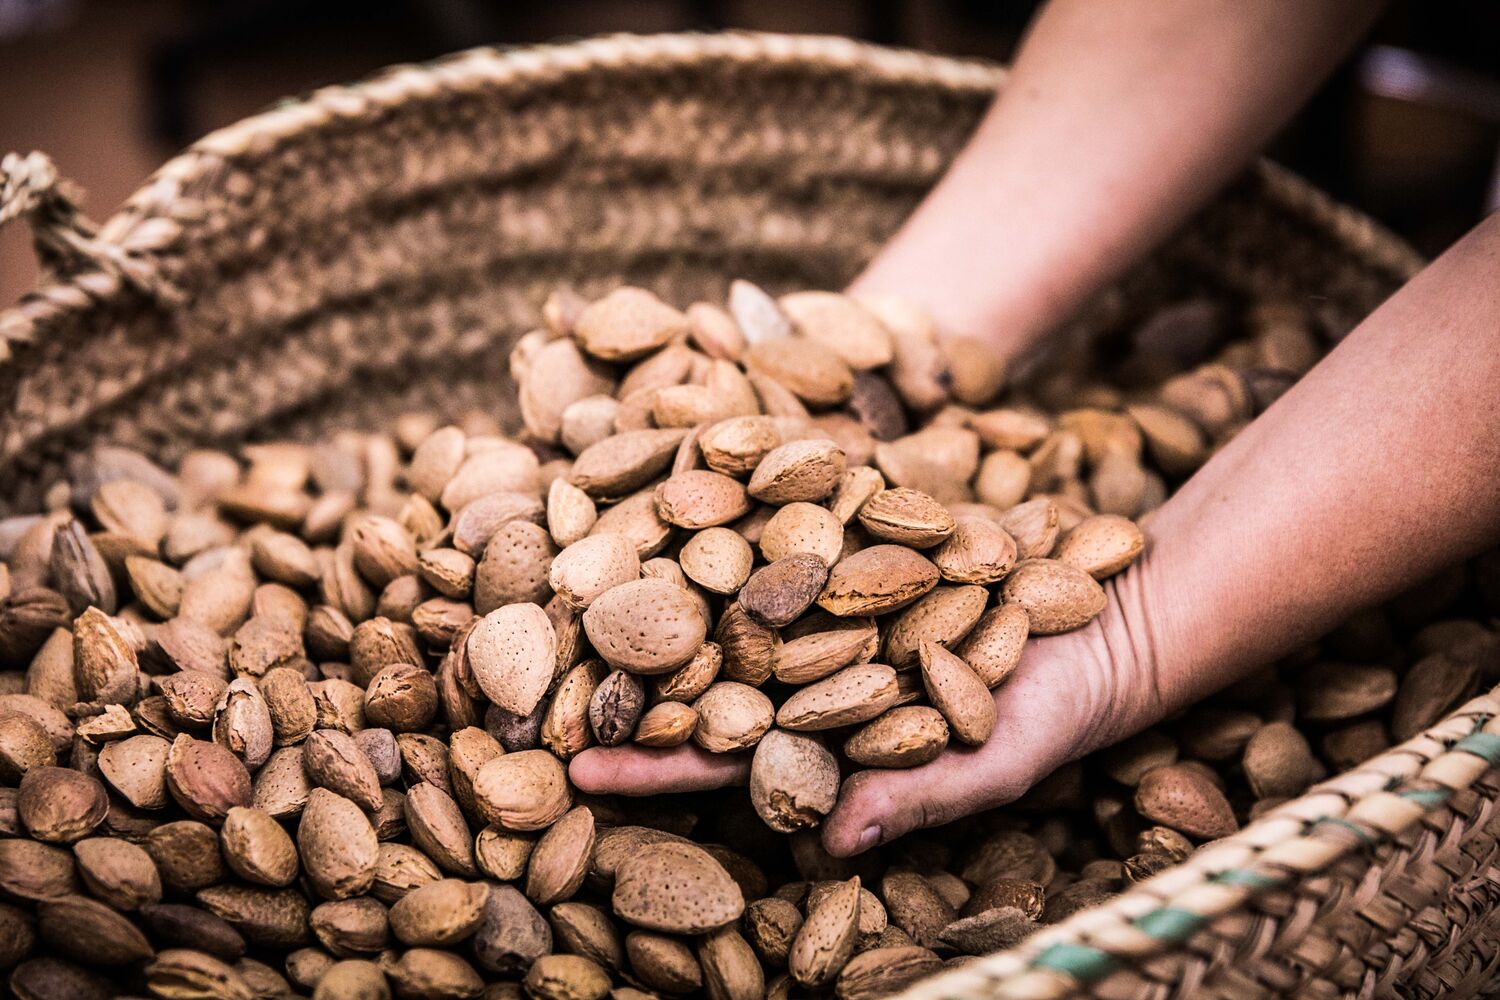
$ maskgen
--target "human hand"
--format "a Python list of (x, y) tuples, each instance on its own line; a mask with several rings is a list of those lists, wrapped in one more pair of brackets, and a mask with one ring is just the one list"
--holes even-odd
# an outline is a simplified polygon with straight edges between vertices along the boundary
[[(1150, 635), (1149, 630), (1131, 629), (1125, 619), (1141, 607), (1138, 600), (1119, 601), (1119, 591), (1134, 592), (1128, 573), (1105, 584), (1112, 597), (1105, 613), (1077, 632), (1030, 640), (1014, 673), (993, 692), (999, 718), (994, 734), (982, 747), (951, 746), (934, 761), (916, 768), (862, 770), (845, 779), (838, 804), (821, 826), (825, 848), (836, 857), (854, 855), (919, 828), (938, 825), (1009, 802), (1064, 763), (1145, 727), (1163, 713), (1149, 665), (1155, 661), (1134, 637)], [(585, 792), (639, 795), (702, 790), (746, 783), (753, 753), (713, 754), (687, 743), (677, 748), (655, 750), (631, 746), (587, 749), (571, 762), (572, 783)]]

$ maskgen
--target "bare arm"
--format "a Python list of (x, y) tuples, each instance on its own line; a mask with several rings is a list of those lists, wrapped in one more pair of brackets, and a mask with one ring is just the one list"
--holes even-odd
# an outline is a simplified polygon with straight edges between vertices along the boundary
[(899, 295), (924, 306), (948, 332), (990, 337), (1005, 356), (1019, 355), (1174, 229), (1240, 169), (1293, 113), (1370, 23), (1382, 4), (1370, 0), (1052, 0), (1036, 19), (1018, 55), (1008, 84), (972, 140), (940, 184), (852, 287), (857, 292)]

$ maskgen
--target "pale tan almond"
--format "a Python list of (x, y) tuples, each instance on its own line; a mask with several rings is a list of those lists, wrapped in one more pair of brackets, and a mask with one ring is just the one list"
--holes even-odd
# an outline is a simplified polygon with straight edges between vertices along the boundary
[(857, 877), (842, 884), (811, 910), (793, 942), (788, 959), (788, 969), (795, 980), (806, 986), (815, 987), (824, 985), (833, 980), (852, 955), (857, 941), (860, 910), (860, 883)]
[(1075, 566), (1097, 579), (1103, 579), (1121, 571), (1131, 564), (1144, 549), (1144, 540), (1140, 529), (1129, 519), (1113, 514), (1100, 514), (1086, 519), (1071, 529), (1058, 545), (1055, 555), (1059, 561)]
[(802, 338), (778, 338), (750, 344), (743, 357), (748, 371), (774, 380), (810, 406), (819, 407), (835, 406), (847, 400), (853, 391), (853, 374), (848, 364), (834, 350), (818, 342)]
[(996, 706), (984, 681), (960, 658), (937, 644), (923, 640), (919, 646), (920, 663), (924, 685), (933, 704), (944, 716), (954, 737), (968, 745), (979, 745), (986, 741), (993, 731), (997, 720)]
[(895, 669), (879, 664), (861, 664), (844, 668), (828, 677), (800, 689), (784, 702), (776, 714), (776, 723), (783, 728), (798, 731), (819, 731), (865, 722), (879, 715), (894, 704), (898, 694)]
[(837, 561), (843, 546), (843, 525), (831, 511), (815, 504), (804, 502), (793, 502), (782, 507), (768, 520), (762, 532), (759, 545), (764, 558), (770, 562), (798, 553), (811, 553), (830, 566)]
[(994, 688), (1008, 677), (1019, 663), (1030, 631), (1030, 617), (1026, 608), (1019, 604), (1005, 603), (985, 612), (973, 629), (953, 647), (954, 652), (969, 665), (989, 688)]
[(716, 594), (733, 594), (741, 588), (749, 577), (755, 557), (749, 544), (741, 534), (730, 528), (712, 527), (695, 533), (683, 546), (679, 555), (682, 571), (695, 583)]
[(557, 444), (562, 426), (562, 415), (568, 406), (583, 398), (613, 391), (614, 384), (605, 368), (586, 359), (572, 340), (560, 337), (540, 348), (531, 358), (524, 378), (520, 380), (518, 400), (520, 410), (527, 432), (537, 439), (549, 444)]
[(1018, 604), (1025, 609), (1030, 619), (1030, 633), (1036, 635), (1049, 635), (1073, 630), (1087, 624), (1103, 610), (1108, 600), (1104, 591), (1092, 577), (1074, 566), (1051, 559), (1028, 559), (1022, 561), (1005, 581), (1001, 591), (1006, 604)]
[(634, 360), (686, 334), (688, 327), (687, 317), (643, 288), (621, 287), (583, 309), (577, 318), (574, 331), (580, 346), (592, 356), (609, 361)]
[(579, 540), (561, 551), (552, 561), (549, 573), (550, 586), (564, 603), (575, 610), (584, 611), (601, 594), (613, 587), (640, 578), (640, 560), (630, 539), (620, 534), (595, 534)]
[(817, 826), (833, 808), (837, 801), (840, 778), (837, 761), (822, 743), (814, 737), (773, 729), (765, 734), (755, 748), (749, 779), (751, 802), (760, 816), (772, 829), (785, 833)]
[(666, 673), (683, 665), (695, 655), (706, 636), (706, 624), (698, 604), (687, 591), (665, 580), (643, 579), (615, 586), (595, 599), (583, 616), (583, 626), (595, 649), (612, 667), (648, 674)]
[(1015, 540), (992, 519), (980, 516), (967, 515), (955, 517), (955, 531), (930, 556), (945, 580), (958, 583), (987, 585), (1000, 582), (1013, 568), (1018, 552)]
[(474, 793), (477, 807), (485, 821), (509, 830), (524, 832), (543, 829), (557, 821), (571, 807), (572, 797), (563, 764), (554, 756), (545, 750), (529, 750), (495, 757), (480, 768), (474, 779)]
[(937, 567), (917, 552), (903, 546), (891, 545), (875, 545), (861, 550), (843, 559), (832, 568), (824, 590), (818, 599), (818, 604), (833, 614), (841, 616), (862, 616), (882, 614), (906, 606), (936, 586), (940, 576)]
[(975, 585), (947, 585), (938, 587), (896, 615), (885, 631), (880, 657), (898, 670), (917, 666), (919, 645), (926, 640), (951, 649), (971, 631), (983, 614), (989, 595), (985, 588)]
[(673, 475), (656, 488), (656, 502), (661, 517), (669, 523), (688, 529), (699, 529), (727, 524), (750, 511), (751, 503), (744, 486), (731, 477), (708, 470), (692, 470)]
[(557, 657), (557, 635), (545, 611), (535, 604), (519, 604), (496, 609), (485, 616), (469, 635), (466, 645), (467, 659), (476, 682), (493, 703), (518, 715), (529, 715), (540, 701), (551, 682)]
[(844, 752), (852, 761), (863, 766), (878, 768), (898, 768), (919, 766), (936, 758), (948, 744), (949, 732), (947, 722), (938, 710), (927, 706), (908, 705), (893, 707), (852, 734), (844, 744)]
[(592, 445), (580, 454), (573, 465), (570, 482), (593, 498), (607, 500), (623, 497), (644, 486), (667, 469), (687, 431), (681, 428), (666, 429), (647, 429), (626, 431)]
[(828, 496), (845, 471), (846, 457), (834, 442), (823, 438), (811, 438), (789, 442), (773, 449), (762, 458), (751, 477), (748, 487), (749, 495), (777, 506), (799, 501), (814, 502)]
[(745, 347), (745, 337), (732, 316), (726, 311), (710, 303), (698, 302), (689, 306), (686, 312), (689, 322), (689, 336), (694, 345), (712, 358), (738, 361)]
[(642, 716), (636, 728), (633, 738), (635, 742), (647, 747), (665, 747), (678, 746), (690, 739), (698, 724), (698, 716), (693, 708), (681, 702), (665, 701), (648, 709)]
[(692, 735), (695, 743), (711, 752), (726, 753), (754, 746), (769, 729), (774, 719), (775, 711), (768, 697), (749, 685), (732, 681), (716, 681), (691, 705), (699, 720)]
[(893, 349), (890, 334), (880, 322), (853, 299), (831, 292), (807, 291), (784, 295), (778, 301), (781, 310), (791, 321), (797, 333), (830, 348), (853, 369), (870, 369), (886, 365), (893, 359)]

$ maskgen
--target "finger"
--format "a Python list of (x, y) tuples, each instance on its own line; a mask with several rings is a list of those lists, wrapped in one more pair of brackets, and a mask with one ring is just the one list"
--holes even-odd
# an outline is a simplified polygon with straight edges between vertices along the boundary
[(751, 758), (746, 754), (711, 754), (694, 745), (685, 744), (667, 749), (654, 749), (630, 746), (611, 748), (594, 747), (583, 751), (570, 763), (569, 774), (574, 785), (588, 793), (612, 793), (628, 795), (644, 795), (708, 790), (747, 782)]

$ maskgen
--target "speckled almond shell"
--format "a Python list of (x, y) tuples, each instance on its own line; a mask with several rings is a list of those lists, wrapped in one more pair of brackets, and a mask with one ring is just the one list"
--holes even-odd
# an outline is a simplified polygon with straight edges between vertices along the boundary
[(146, 734), (108, 743), (99, 751), (98, 762), (100, 774), (109, 785), (135, 807), (143, 809), (158, 809), (167, 805), (170, 800), (166, 780), (166, 763), (171, 744), (162, 737)]
[(623, 861), (618, 867), (611, 899), (614, 911), (619, 917), (639, 927), (675, 934), (701, 934), (726, 926), (739, 918), (744, 909), (744, 899), (739, 887), (720, 864), (702, 848), (687, 842), (671, 842), (643, 846)]
[[(785, 683), (804, 684), (819, 680), (852, 663), (873, 659), (879, 644), (879, 634), (873, 618), (838, 618), (819, 611), (826, 625), (818, 630), (792, 637), (790, 629), (784, 634), (772, 657), (771, 668), (777, 679)], [(815, 616), (809, 616), (801, 621), (806, 622)]]
[(1017, 604), (1002, 604), (985, 612), (974, 627), (953, 649), (980, 677), (989, 688), (994, 688), (1005, 680), (1019, 663), (1030, 631), (1030, 617), (1025, 608)]
[(1018, 558), (1022, 560), (1047, 557), (1053, 550), (1060, 530), (1059, 521), (1060, 516), (1056, 503), (1044, 496), (1017, 505), (1004, 513), (1000, 519), (1000, 526), (1010, 534), (1017, 546)]
[(739, 593), (739, 606), (754, 620), (767, 627), (777, 628), (790, 624), (812, 605), (822, 591), (828, 577), (828, 567), (818, 555), (798, 551), (753, 572)]
[(606, 533), (585, 537), (566, 547), (552, 559), (549, 574), (550, 585), (557, 597), (574, 610), (583, 611), (600, 595), (612, 587), (638, 579), (640, 575), (640, 560), (633, 542), (625, 535)]
[(768, 453), (784, 443), (777, 421), (769, 415), (733, 417), (716, 423), (703, 430), (698, 442), (700, 452), (710, 469), (731, 476), (742, 476), (753, 472)]
[(352, 801), (325, 789), (316, 788), (311, 791), (297, 828), (297, 845), (309, 880), (318, 893), (328, 899), (349, 899), (367, 892), (373, 883), (379, 845), (375, 832), (364, 812)]
[(830, 347), (806, 338), (774, 338), (750, 344), (745, 353), (743, 361), (750, 372), (770, 378), (787, 389), (803, 402), (813, 407), (824, 408), (841, 404), (849, 398), (853, 389), (853, 374), (848, 364)]
[(934, 588), (940, 579), (938, 568), (918, 552), (899, 545), (877, 545), (862, 549), (843, 559), (832, 568), (826, 585), (817, 602), (824, 609), (838, 616), (866, 616), (883, 614), (906, 606)]
[(860, 909), (860, 881), (855, 876), (842, 884), (813, 907), (794, 939), (789, 955), (788, 968), (793, 978), (803, 986), (816, 987), (824, 985), (834, 978), (852, 956), (858, 937)]
[(1239, 828), (1234, 814), (1222, 791), (1200, 772), (1183, 764), (1153, 769), (1143, 777), (1135, 792), (1135, 806), (1143, 817), (1198, 839), (1213, 839), (1231, 834)]
[(864, 504), (858, 515), (859, 521), (871, 535), (884, 540), (920, 549), (935, 547), (952, 534), (956, 526), (955, 519), (942, 504), (929, 495), (913, 489), (899, 487), (878, 492)]
[(932, 552), (931, 557), (945, 580), (957, 583), (988, 585), (1000, 581), (1013, 568), (1017, 555), (1017, 544), (998, 524), (989, 518), (970, 515), (955, 518), (956, 524), (954, 532)]
[(476, 682), (491, 702), (519, 716), (528, 716), (544, 696), (552, 680), (557, 656), (556, 632), (546, 612), (536, 604), (518, 604), (499, 608), (487, 614), (470, 632), (466, 645), (467, 662)]
[(919, 653), (923, 682), (933, 706), (939, 710), (947, 721), (954, 738), (970, 745), (981, 745), (993, 732), (997, 719), (997, 709), (988, 688), (975, 671), (959, 657), (936, 643), (922, 640)]
[(845, 668), (822, 680), (799, 689), (783, 703), (776, 716), (777, 725), (796, 731), (817, 731), (865, 722), (879, 715), (894, 704), (899, 694), (895, 669), (883, 664), (861, 664)]
[(484, 820), (509, 830), (524, 832), (545, 829), (564, 815), (573, 801), (563, 764), (550, 752), (543, 750), (529, 750), (495, 757), (480, 768), (473, 781), (476, 806)]
[(780, 296), (778, 303), (798, 334), (833, 350), (849, 367), (859, 370), (877, 368), (890, 363), (893, 357), (893, 347), (890, 333), (875, 317), (855, 300), (842, 294), (824, 291), (799, 291)]
[(539, 906), (549, 906), (572, 897), (583, 884), (595, 841), (595, 822), (593, 813), (584, 805), (570, 810), (541, 836), (531, 854), (528, 866), (525, 893), (530, 900)]
[(653, 293), (637, 287), (623, 287), (616, 289), (584, 309), (577, 319), (575, 333), (583, 349), (594, 357), (609, 361), (631, 361), (648, 353), (687, 333), (687, 316), (663, 302)]
[(648, 578), (616, 586), (597, 597), (582, 617), (584, 629), (596, 650), (612, 667), (647, 674), (666, 673), (688, 662), (701, 646), (706, 636), (706, 625), (698, 602), (684, 589), (666, 580)]
[(679, 553), (680, 565), (686, 576), (701, 587), (718, 594), (731, 594), (737, 592), (749, 577), (755, 557), (750, 545), (739, 532), (727, 527), (711, 527), (694, 534), (682, 547)]
[(760, 816), (772, 829), (785, 833), (817, 826), (837, 802), (840, 778), (837, 760), (818, 739), (773, 728), (765, 734), (754, 750), (749, 781), (751, 802)]
[(881, 659), (899, 670), (917, 666), (919, 643), (928, 640), (950, 649), (971, 631), (980, 619), (989, 600), (989, 593), (984, 587), (975, 585), (951, 585), (938, 587), (896, 615), (886, 629), (880, 654)]
[(194, 818), (213, 821), (222, 819), (233, 806), (250, 806), (252, 791), (250, 776), (243, 763), (229, 751), (217, 744), (182, 734), (171, 744), (166, 763), (167, 787), (178, 804)]
[(687, 431), (681, 428), (653, 429), (647, 428), (617, 434), (588, 447), (574, 461), (569, 480), (595, 500), (623, 497), (646, 485), (669, 467)]
[(301, 748), (306, 773), (311, 782), (350, 799), (363, 808), (372, 812), (378, 810), (381, 804), (381, 784), (374, 766), (369, 758), (349, 735), (335, 730), (318, 730), (309, 736)]
[(750, 512), (751, 501), (743, 484), (728, 476), (710, 470), (698, 469), (676, 473), (660, 484), (655, 493), (658, 511), (664, 520), (680, 527), (694, 530), (726, 524)]
[(1079, 568), (1097, 580), (1103, 579), (1122, 571), (1140, 555), (1144, 548), (1144, 539), (1140, 528), (1128, 518), (1115, 514), (1099, 514), (1083, 519), (1066, 534), (1056, 548), (1054, 555), (1057, 560)]
[(782, 507), (764, 524), (759, 543), (762, 556), (770, 563), (795, 553), (808, 553), (818, 556), (827, 565), (834, 565), (842, 551), (844, 531), (842, 523), (828, 508), (807, 502), (793, 502)]
[(547, 529), (529, 521), (517, 520), (503, 525), (491, 536), (475, 569), (473, 585), (474, 611), (482, 615), (509, 604), (544, 604), (551, 596), (549, 573), (551, 563), (558, 551)]
[(1004, 603), (1020, 605), (1028, 613), (1030, 632), (1035, 635), (1052, 635), (1082, 627), (1103, 611), (1107, 603), (1107, 596), (1096, 580), (1080, 569), (1053, 559), (1029, 559), (1020, 563), (1001, 587)]
[(827, 497), (845, 471), (846, 459), (842, 450), (832, 441), (825, 438), (808, 438), (783, 444), (767, 453), (755, 468), (747, 488), (752, 497), (777, 506), (799, 501), (814, 502)]
[(844, 752), (852, 761), (865, 767), (884, 768), (914, 767), (935, 759), (948, 744), (949, 728), (946, 721), (937, 709), (927, 706), (910, 705), (893, 707), (852, 734), (844, 744)]
[(769, 698), (754, 687), (734, 681), (717, 681), (691, 705), (698, 716), (698, 724), (693, 733), (693, 740), (705, 749), (717, 753), (730, 752), (754, 746), (770, 727), (776, 713)]

